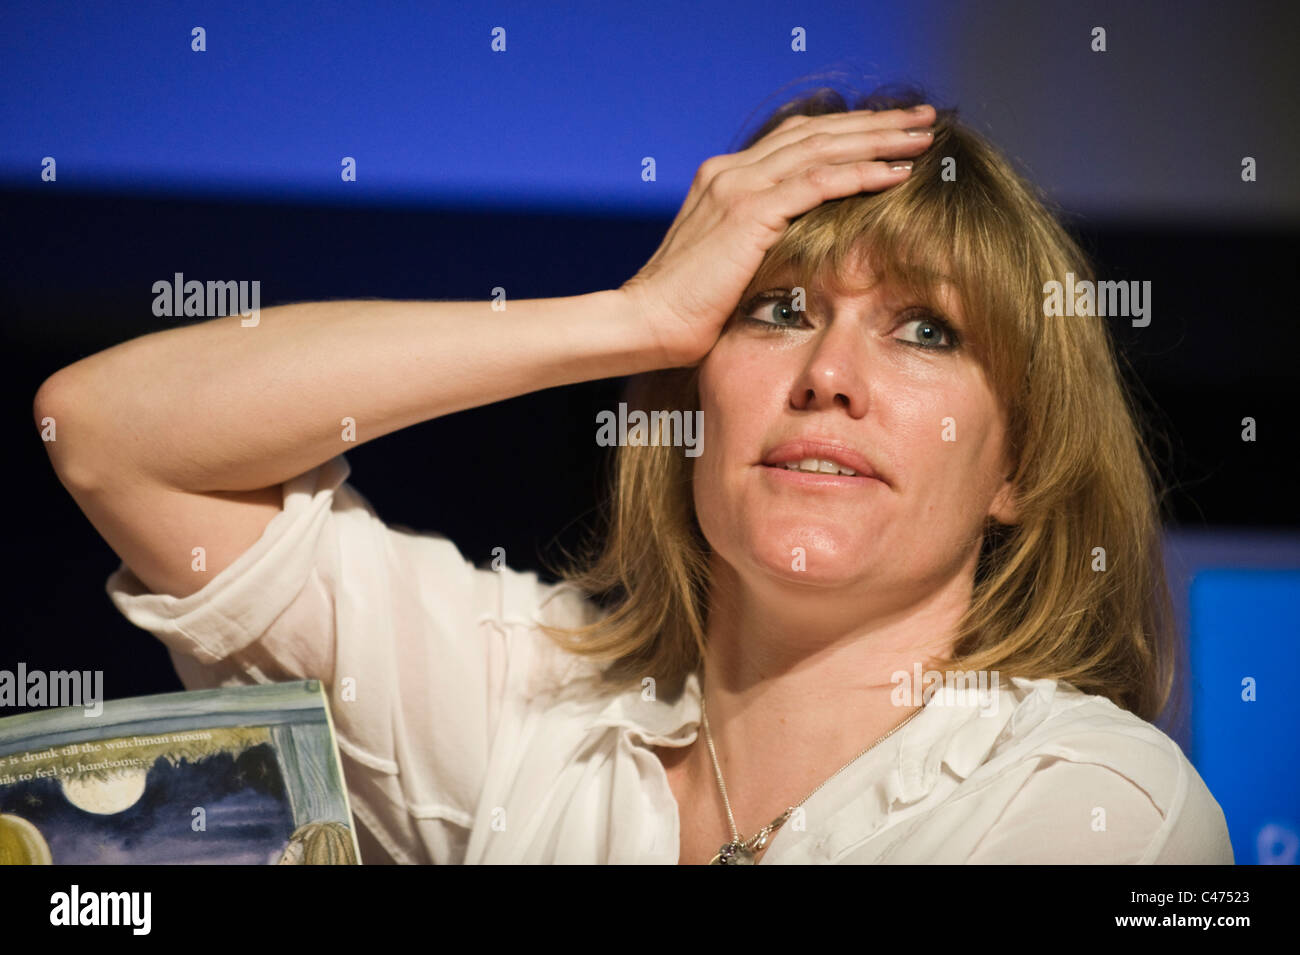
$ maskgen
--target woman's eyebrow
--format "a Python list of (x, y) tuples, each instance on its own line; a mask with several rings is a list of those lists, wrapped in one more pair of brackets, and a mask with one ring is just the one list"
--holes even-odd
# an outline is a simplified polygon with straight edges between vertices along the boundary
[[(958, 327), (964, 326), (966, 322), (955, 282), (945, 274), (927, 271), (918, 274), (916, 283), (885, 282), (883, 304), (892, 311), (916, 307), (929, 308), (941, 313)], [(823, 308), (835, 297), (850, 297), (868, 293), (878, 286), (876, 282), (848, 284), (832, 277), (829, 282), (818, 276), (801, 276), (794, 266), (785, 266), (769, 274), (760, 282), (753, 283), (741, 299), (741, 304), (755, 296), (775, 291), (791, 291), (797, 288), (803, 288), (807, 308)]]
[(752, 288), (757, 291), (772, 289), (791, 289), (799, 286), (799, 276), (797, 272), (788, 267), (764, 276), (761, 282), (752, 283)]

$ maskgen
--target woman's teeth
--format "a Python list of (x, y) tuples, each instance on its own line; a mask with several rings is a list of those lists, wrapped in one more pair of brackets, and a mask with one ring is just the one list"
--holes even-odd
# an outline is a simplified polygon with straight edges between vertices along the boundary
[(850, 476), (855, 476), (857, 472), (852, 469), (838, 465), (834, 462), (823, 459), (808, 458), (800, 461), (786, 462), (783, 466), (788, 470), (797, 470), (801, 471)]

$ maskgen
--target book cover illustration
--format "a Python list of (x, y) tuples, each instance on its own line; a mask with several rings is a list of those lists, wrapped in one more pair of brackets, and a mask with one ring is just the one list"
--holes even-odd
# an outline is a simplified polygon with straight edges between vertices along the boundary
[(0, 719), (0, 864), (359, 864), (359, 854), (327, 701), (319, 680), (184, 692), (105, 702), (99, 715), (76, 705)]

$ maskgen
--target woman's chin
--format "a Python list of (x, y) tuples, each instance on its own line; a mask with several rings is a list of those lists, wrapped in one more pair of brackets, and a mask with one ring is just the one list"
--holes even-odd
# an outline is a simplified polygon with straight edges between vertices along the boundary
[(850, 558), (850, 553), (842, 549), (827, 550), (802, 544), (793, 544), (784, 550), (756, 555), (756, 561), (763, 572), (769, 576), (788, 583), (822, 588), (847, 585), (861, 579), (863, 568), (858, 554)]

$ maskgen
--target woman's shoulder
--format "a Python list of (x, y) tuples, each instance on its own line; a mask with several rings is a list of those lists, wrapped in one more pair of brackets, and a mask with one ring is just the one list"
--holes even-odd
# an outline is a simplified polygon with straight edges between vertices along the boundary
[(1049, 679), (1031, 680), (1015, 678), (1001, 696), (1011, 709), (995, 740), (987, 763), (990, 769), (1034, 761), (1046, 766), (1057, 760), (1094, 768), (1095, 775), (1119, 776), (1147, 796), (1163, 815), (1181, 811), (1220, 811), (1198, 773), (1177, 742), (1163, 730), (1101, 695), (1085, 693), (1067, 682)]
[(594, 698), (605, 695), (604, 666), (595, 658), (566, 649), (565, 644), (572, 642), (569, 633), (594, 624), (606, 613), (590, 595), (569, 581), (545, 581), (536, 571), (514, 569), (503, 564), (493, 569), (478, 569), (476, 574), (481, 622), (489, 622), (506, 635), (513, 655), (529, 660), (526, 684), (520, 690), (530, 697)]
[(1106, 761), (1112, 751), (1131, 745), (1153, 747), (1158, 750), (1182, 753), (1177, 743), (1160, 728), (1101, 695), (1084, 692), (1066, 681), (1049, 679), (1032, 680), (1013, 678), (1011, 691), (1007, 694), (1012, 703), (1010, 717), (1005, 728), (1005, 736), (1038, 748), (1055, 746), (1063, 749), (1073, 746), (1079, 755), (1093, 755)]

